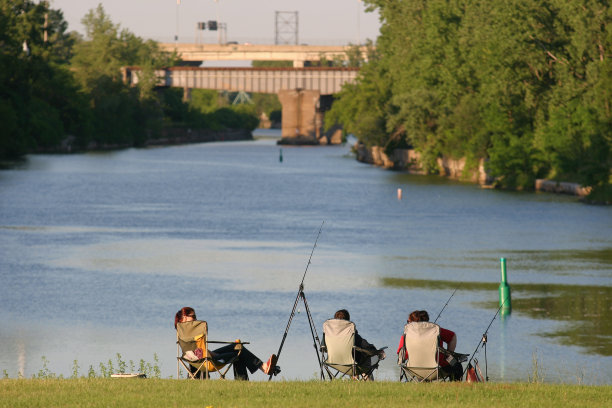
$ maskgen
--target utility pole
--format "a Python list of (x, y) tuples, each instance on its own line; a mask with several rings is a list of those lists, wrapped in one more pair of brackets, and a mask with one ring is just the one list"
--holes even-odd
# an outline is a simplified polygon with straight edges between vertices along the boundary
[(361, 45), (360, 36), (360, 16), (361, 12), (362, 2), (361, 0), (357, 0), (358, 5), (357, 10), (357, 45)]
[(176, 30), (174, 39), (175, 43), (175, 46), (178, 42), (179, 32), (179, 7), (181, 3), (181, 0), (176, 0)]
[[(214, 0), (216, 4), (216, 20), (219, 25), (219, 2), (218, 0)], [(218, 42), (218, 44), (221, 44), (221, 32), (219, 29), (217, 32)]]

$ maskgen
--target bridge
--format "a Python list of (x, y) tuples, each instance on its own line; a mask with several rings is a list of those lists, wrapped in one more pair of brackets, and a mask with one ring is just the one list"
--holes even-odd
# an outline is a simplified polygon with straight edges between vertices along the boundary
[[(242, 60), (292, 61), (295, 68), (304, 67), (309, 61), (319, 61), (323, 58), (327, 60), (339, 59), (343, 61), (347, 59), (347, 52), (353, 50), (355, 46), (329, 46), (307, 45), (266, 45), (244, 44), (225, 44), (159, 43), (160, 49), (170, 53), (176, 51), (182, 61), (189, 62)], [(365, 61), (368, 55), (368, 49), (364, 46), (359, 46), (361, 55)]]
[[(185, 91), (185, 97), (189, 98), (190, 90), (194, 88), (265, 93), (277, 93), (282, 106), (282, 138), (283, 142), (318, 143), (340, 143), (341, 133), (337, 129), (328, 135), (323, 132), (324, 114), (331, 107), (332, 95), (340, 91), (343, 84), (354, 82), (359, 72), (358, 68), (313, 67), (309, 68), (215, 68), (173, 67), (154, 71), (160, 87), (182, 87)], [(138, 67), (124, 67), (123, 72), (124, 81), (135, 86), (140, 80), (143, 71)]]

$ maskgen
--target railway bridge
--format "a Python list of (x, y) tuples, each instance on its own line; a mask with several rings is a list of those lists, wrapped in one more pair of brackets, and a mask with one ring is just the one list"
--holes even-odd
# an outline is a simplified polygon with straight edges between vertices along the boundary
[[(331, 106), (334, 94), (339, 92), (343, 84), (355, 82), (360, 68), (311, 67), (307, 68), (213, 68), (191, 67), (174, 67), (155, 71), (159, 87), (180, 87), (184, 89), (185, 98), (189, 98), (190, 90), (194, 88), (262, 93), (277, 93), (282, 106), (282, 143), (311, 144), (340, 143), (341, 139), (341, 131), (337, 129), (326, 134), (323, 130), (324, 114)], [(141, 69), (137, 67), (123, 67), (124, 81), (133, 85), (138, 83), (142, 75)]]

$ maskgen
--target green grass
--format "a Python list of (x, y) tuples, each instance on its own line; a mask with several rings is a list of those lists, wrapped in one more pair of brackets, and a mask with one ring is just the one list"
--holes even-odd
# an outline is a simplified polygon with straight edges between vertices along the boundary
[(118, 406), (127, 407), (331, 407), (403, 407), (415, 404), (426, 406), (464, 407), (517, 407), (538, 406), (538, 408), (567, 406), (578, 407), (606, 406), (612, 399), (612, 386), (591, 386), (509, 383), (472, 384), (458, 383), (412, 384), (393, 382), (360, 383), (349, 381), (321, 382), (317, 381), (297, 382), (274, 381), (270, 382), (203, 381), (156, 379), (8, 379), (0, 380), (0, 407), (57, 407), (61, 406), (98, 407)]

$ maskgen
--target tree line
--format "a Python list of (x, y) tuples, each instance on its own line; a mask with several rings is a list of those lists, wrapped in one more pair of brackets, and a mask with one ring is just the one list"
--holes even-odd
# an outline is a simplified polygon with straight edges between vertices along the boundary
[[(52, 151), (68, 142), (76, 149), (119, 146), (140, 146), (148, 140), (160, 137), (164, 126), (193, 127), (214, 129), (235, 128), (254, 129), (258, 122), (255, 105), (232, 106), (215, 91), (194, 90), (192, 101), (188, 103), (182, 101), (182, 89), (156, 89), (154, 69), (176, 65), (177, 55), (162, 52), (155, 41), (142, 39), (111, 21), (101, 5), (87, 13), (82, 20), (85, 30), (85, 37), (75, 32), (69, 32), (61, 10), (51, 9), (46, 1), (35, 2), (31, 0), (0, 0), (0, 124), (0, 160), (12, 160), (31, 152)], [(140, 66), (143, 70), (143, 78), (137, 86), (131, 87), (123, 82), (120, 68), (124, 66)]]
[(515, 189), (533, 189), (536, 177), (578, 182), (610, 197), (612, 122), (612, 11), (609, 0), (507, 0), (502, 2), (470, 0), (364, 0), (370, 11), (377, 9), (381, 19), (381, 30), (376, 46), (376, 52), (362, 68), (357, 83), (345, 87), (330, 111), (327, 123), (338, 122), (367, 146), (382, 146), (389, 152), (396, 148), (414, 148), (422, 154), (424, 168), (431, 172), (437, 172), (436, 159), (442, 156), (467, 159), (468, 167), (475, 169), (481, 159), (499, 187)]

